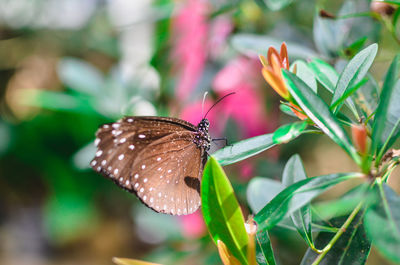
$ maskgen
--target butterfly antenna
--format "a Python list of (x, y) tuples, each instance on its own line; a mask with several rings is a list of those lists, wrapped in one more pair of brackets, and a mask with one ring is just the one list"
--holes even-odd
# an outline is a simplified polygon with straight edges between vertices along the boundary
[(206, 96), (208, 95), (208, 91), (206, 91), (203, 96), (202, 107), (202, 117), (204, 113), (204, 108)]
[(225, 95), (221, 98), (216, 101), (210, 108), (206, 113), (204, 116), (204, 118), (206, 118), (208, 114), (211, 110), (212, 109), (221, 101), (227, 97), (231, 95), (236, 94), (235, 92), (231, 92), (231, 93)]

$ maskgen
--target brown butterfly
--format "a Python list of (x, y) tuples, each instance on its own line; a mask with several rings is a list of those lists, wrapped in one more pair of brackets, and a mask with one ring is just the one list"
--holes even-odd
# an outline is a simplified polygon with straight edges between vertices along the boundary
[(175, 215), (183, 215), (195, 212), (201, 204), (200, 193), (200, 183), (211, 140), (208, 131), (210, 122), (205, 118), (196, 126), (188, 122), (176, 118), (162, 117), (150, 117), (126, 117), (114, 123), (102, 125), (97, 131), (95, 143), (97, 150), (95, 157), (90, 164), (94, 170), (111, 179), (119, 186), (137, 195), (144, 204), (155, 211)]

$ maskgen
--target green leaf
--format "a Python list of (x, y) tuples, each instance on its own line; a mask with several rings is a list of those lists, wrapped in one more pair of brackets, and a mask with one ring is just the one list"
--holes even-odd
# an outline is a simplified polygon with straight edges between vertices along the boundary
[(334, 110), (335, 109), (340, 108), (340, 107), (346, 99), (348, 101), (350, 108), (353, 108), (354, 106), (355, 112), (356, 113), (357, 113), (357, 109), (351, 98), (348, 97), (352, 95), (358, 90), (358, 89), (365, 85), (368, 81), (369, 80), (365, 78), (356, 84), (352, 87), (346, 90), (345, 93), (342, 94), (341, 97), (331, 104), (330, 108)]
[(261, 231), (256, 233), (256, 241), (257, 245), (256, 246), (256, 259), (259, 265), (276, 265), (276, 263), (271, 243), (268, 231)]
[[(362, 221), (363, 213), (358, 213), (346, 230), (336, 242), (319, 264), (322, 265), (329, 265), (333, 264), (338, 265), (363, 265), (365, 263), (370, 251), (371, 244), (370, 240), (366, 237), (365, 230)], [(328, 244), (334, 235), (334, 233), (322, 232), (315, 238), (315, 244), (317, 248), (322, 249)], [(311, 264), (317, 258), (318, 254), (309, 248), (302, 260), (301, 265), (306, 265)], [(330, 220), (330, 221), (334, 226), (339, 227), (344, 223), (348, 216)]]
[[(372, 132), (372, 137), (371, 152), (377, 154), (376, 163), (378, 165), (384, 152), (390, 145), (391, 141), (385, 144), (389, 136), (392, 132), (396, 123), (399, 118), (400, 114), (399, 110), (400, 86), (396, 85), (396, 82), (398, 85), (398, 76), (400, 69), (400, 55), (397, 55), (389, 68), (385, 78), (381, 93), (379, 102), (374, 119), (374, 122)], [(396, 138), (398, 133), (391, 134)]]
[(240, 141), (231, 145), (225, 147), (219, 150), (212, 154), (214, 157), (223, 166), (235, 163), (243, 160), (247, 158), (255, 155), (266, 150), (276, 145), (275, 144), (272, 139), (273, 135), (271, 132), (271, 134), (267, 134), (254, 137)]
[(235, 195), (232, 187), (222, 168), (215, 159), (211, 156), (206, 165), (204, 171), (201, 187), (202, 208), (203, 216), (209, 231), (215, 243), (219, 240), (225, 243), (225, 244), (233, 255), (243, 264), (247, 264), (246, 254), (246, 250), (248, 243), (248, 236), (244, 224), (244, 218)]
[(277, 129), (276, 133), (265, 134), (240, 141), (231, 145), (225, 147), (219, 150), (212, 154), (214, 157), (223, 166), (231, 164), (238, 162), (267, 150), (277, 144), (289, 142), (289, 141), (294, 139), (301, 134), (306, 132), (305, 127), (306, 125), (302, 122), (282, 126)]
[[(232, 47), (241, 53), (252, 56), (257, 56), (261, 54), (266, 55), (270, 46), (274, 46), (278, 50), (282, 43), (282, 40), (267, 36), (252, 34), (235, 34), (230, 40)], [(307, 59), (319, 57), (319, 55), (313, 50), (305, 46), (292, 42), (286, 42), (289, 57), (292, 58)]]
[(263, 0), (266, 5), (269, 9), (273, 11), (277, 11), (289, 5), (293, 0)]
[(358, 165), (361, 165), (361, 160), (345, 131), (338, 122), (324, 101), (316, 94), (301, 80), (296, 76), (288, 71), (284, 70), (283, 73), (289, 92), (309, 118), (326, 134), (349, 154)]
[[(312, 231), (311, 224), (312, 222), (310, 205), (306, 203), (306, 205), (295, 211), (291, 214), (291, 218), (297, 230), (302, 237), (308, 245), (313, 245)], [(301, 180), (308, 179), (302, 163), (300, 156), (296, 154), (291, 157), (286, 164), (284, 170), (282, 179), (282, 183), (287, 187)]]
[(307, 179), (307, 176), (300, 157), (298, 154), (294, 154), (288, 161), (285, 166), (282, 177), (282, 184), (286, 187), (288, 187), (293, 184), (297, 182), (302, 180)]
[(296, 114), (293, 112), (292, 107), (291, 109), (288, 105), (284, 104), (280, 104), (279, 107), (281, 111), (290, 116), (295, 117), (297, 118)]
[[(358, 89), (354, 95), (352, 95), (353, 102), (354, 102), (359, 111), (359, 112), (363, 114), (365, 120), (375, 111), (378, 104), (379, 97), (378, 94), (378, 89), (379, 89), (378, 85), (374, 79), (369, 73), (368, 75), (368, 82)], [(368, 122), (372, 122), (371, 118)]]
[(356, 208), (360, 201), (364, 201), (366, 205), (377, 200), (377, 198), (373, 192), (370, 192), (370, 183), (368, 182), (357, 186), (344, 194), (341, 197), (334, 200), (318, 202), (313, 204), (312, 208), (319, 220), (328, 220), (334, 218), (343, 216), (348, 215)]
[(346, 180), (363, 176), (361, 173), (340, 173), (338, 174), (333, 174), (309, 178), (298, 182), (286, 188), (265, 206), (259, 213), (255, 215), (254, 220), (259, 224), (258, 228), (263, 230), (265, 229), (269, 230), (287, 215), (288, 215), (299, 209), (308, 203), (314, 198), (329, 188), (337, 184)]
[(385, 183), (378, 183), (378, 184), (375, 190), (379, 196), (379, 203), (367, 210), (364, 220), (367, 234), (371, 239), (378, 250), (388, 258), (396, 262), (400, 262), (400, 251), (399, 253), (400, 245), (400, 196)]
[(381, 1), (383, 2), (392, 4), (396, 5), (400, 5), (400, 0), (383, 0), (385, 1)]
[(309, 63), (309, 67), (314, 73), (317, 79), (327, 90), (333, 94), (334, 93), (337, 82), (339, 76), (335, 69), (332, 66), (320, 59), (315, 59)]
[(290, 71), (294, 73), (294, 69), (296, 66), (296, 75), (302, 80), (316, 93), (317, 93), (317, 85), (314, 73), (303, 60), (296, 60), (291, 64)]
[(83, 113), (95, 113), (91, 103), (88, 98), (84, 98), (80, 95), (70, 95), (66, 93), (60, 92), (46, 91), (36, 90), (32, 90), (26, 92), (21, 99), (21, 102), (26, 105), (35, 106), (45, 109)]
[[(347, 65), (341, 74), (337, 83), (333, 96), (331, 105), (337, 104), (336, 101), (338, 101), (346, 91), (353, 87), (362, 80), (367, 73), (377, 53), (378, 48), (378, 44), (372, 44), (354, 56)], [(334, 108), (333, 112), (337, 113), (340, 109), (341, 104), (338, 104), (338, 106)]]
[(50, 237), (51, 240), (60, 244), (65, 244), (75, 240), (81, 237), (82, 233), (88, 233), (96, 231), (96, 228), (98, 224), (99, 218), (98, 214), (91, 200), (80, 194), (67, 194), (59, 191), (57, 194), (50, 197), (46, 203), (44, 210), (44, 225), (46, 230), (46, 234)]
[(247, 193), (247, 201), (249, 205), (253, 212), (253, 213), (257, 213), (280, 192), (286, 187), (280, 182), (272, 179), (260, 177), (255, 177), (250, 180), (248, 185), (246, 195)]
[(104, 84), (104, 81), (101, 72), (86, 62), (82, 60), (74, 58), (64, 57), (60, 62), (58, 66), (58, 74), (62, 82), (71, 89), (81, 93), (92, 95), (97, 95), (101, 90)]
[(354, 57), (362, 48), (368, 39), (368, 37), (364, 36), (363, 36), (346, 47), (344, 50), (345, 55), (349, 57)]
[(273, 134), (273, 135), (272, 139), (275, 144), (287, 143), (296, 138), (304, 132), (307, 126), (307, 122), (305, 121), (301, 121), (299, 122), (295, 122), (290, 124), (284, 125), (277, 129)]

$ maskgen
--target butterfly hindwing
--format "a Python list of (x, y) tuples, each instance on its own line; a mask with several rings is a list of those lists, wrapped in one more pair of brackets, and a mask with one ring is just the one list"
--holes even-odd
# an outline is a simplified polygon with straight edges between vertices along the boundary
[(140, 159), (136, 159), (133, 166), (131, 176), (133, 187), (139, 198), (149, 207), (156, 211), (171, 214), (188, 214), (194, 212), (200, 206), (200, 182), (203, 168), (201, 159), (202, 155), (202, 151), (193, 144), (193, 134), (186, 132), (177, 133), (175, 132), (148, 145), (139, 155)]

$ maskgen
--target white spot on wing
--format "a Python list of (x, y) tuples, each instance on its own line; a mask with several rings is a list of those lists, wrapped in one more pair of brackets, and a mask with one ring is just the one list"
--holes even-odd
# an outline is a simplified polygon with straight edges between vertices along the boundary
[(157, 161), (160, 161), (161, 159), (161, 157), (159, 157), (158, 156)]
[(124, 158), (124, 154), (122, 154), (118, 156), (118, 159), (121, 160)]
[(97, 163), (96, 159), (95, 161), (94, 159), (91, 163), (91, 166), (95, 166)]
[(133, 119), (132, 118), (128, 118), (127, 121), (128, 122), (133, 122)]
[(144, 134), (139, 134), (138, 137), (142, 139), (146, 137)]
[(147, 178), (144, 178), (143, 182), (145, 183), (149, 180)]
[(128, 186), (130, 182), (128, 181), (130, 180), (126, 180), (126, 184), (125, 182), (126, 186)]
[(119, 123), (116, 123), (112, 124), (112, 127), (116, 129), (117, 129), (121, 126), (120, 125)]
[(103, 151), (102, 150), (98, 150), (95, 155), (97, 156), (95, 157), (98, 157), (102, 155)]
[(102, 160), (101, 165), (104, 165), (102, 166), (106, 165), (107, 161), (106, 160)]
[(135, 174), (134, 177), (136, 179), (138, 179), (139, 175), (140, 174)]
[(120, 170), (116, 169), (114, 171), (114, 175), (117, 175), (119, 171)]
[(98, 138), (96, 138), (94, 144), (95, 142), (95, 146), (98, 146), (99, 142), (100, 144), (100, 139)]
[(120, 141), (120, 143), (122, 143), (126, 142), (126, 138), (121, 138)]
[(144, 164), (140, 167), (143, 169), (145, 169), (146, 166)]
[(133, 150), (135, 148), (134, 145), (129, 145), (129, 149)]
[(140, 190), (140, 192), (143, 192), (144, 190), (143, 186)]

